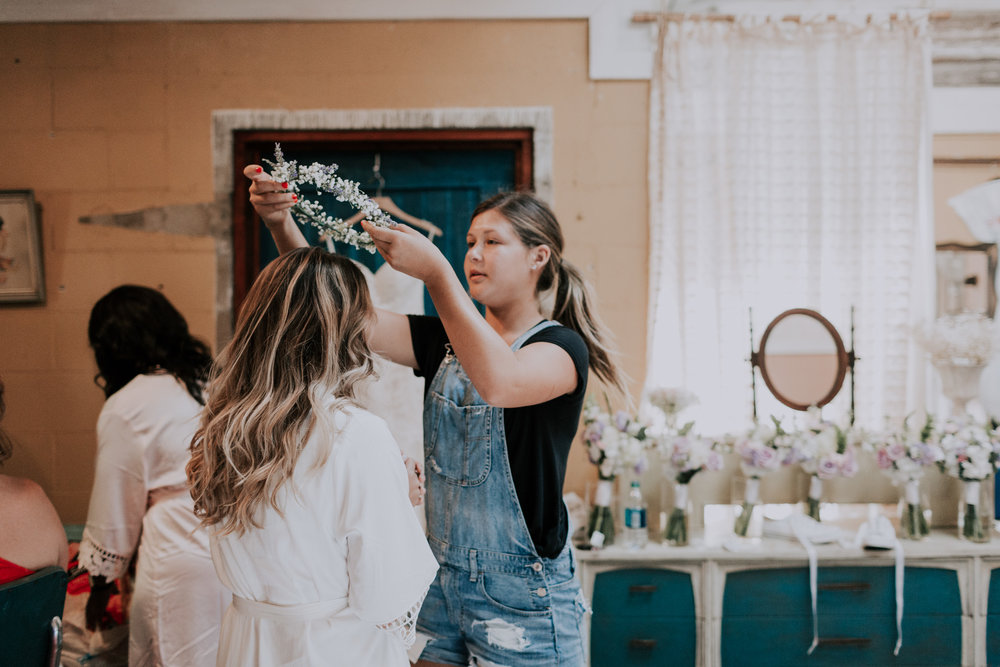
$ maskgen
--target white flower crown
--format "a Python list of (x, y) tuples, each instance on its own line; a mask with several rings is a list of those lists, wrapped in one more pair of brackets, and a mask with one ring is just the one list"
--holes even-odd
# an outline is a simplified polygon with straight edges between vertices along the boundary
[(301, 216), (328, 237), (374, 253), (376, 249), (373, 241), (367, 232), (356, 230), (342, 219), (330, 216), (319, 203), (304, 198), (299, 187), (303, 184), (312, 184), (319, 191), (333, 194), (338, 201), (350, 203), (357, 210), (364, 212), (366, 219), (381, 227), (391, 227), (397, 224), (361, 190), (358, 183), (335, 175), (339, 167), (335, 164), (327, 165), (315, 162), (307, 166), (299, 166), (298, 161), (285, 161), (280, 145), (275, 143), (275, 161), (263, 159), (271, 168), (271, 176), (289, 191), (298, 194), (297, 202), (292, 208), (292, 212)]

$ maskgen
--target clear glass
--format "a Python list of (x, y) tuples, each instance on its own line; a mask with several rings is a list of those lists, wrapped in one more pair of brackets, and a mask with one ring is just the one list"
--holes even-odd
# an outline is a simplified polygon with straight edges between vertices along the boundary
[(760, 478), (737, 475), (732, 478), (732, 497), (737, 504), (733, 530), (735, 534), (742, 537), (760, 537), (762, 526), (761, 521), (754, 521), (754, 511), (760, 500)]
[(815, 475), (810, 476), (809, 490), (807, 494), (806, 509), (806, 514), (817, 522), (821, 520), (820, 511), (820, 507), (822, 498), (823, 486), (823, 480)]
[(615, 529), (614, 514), (612, 506), (614, 497), (614, 479), (600, 479), (597, 483), (587, 528), (588, 540), (592, 548), (597, 549), (613, 544), (615, 539)]
[(977, 481), (963, 480), (961, 496), (959, 500), (958, 515), (959, 537), (970, 542), (985, 543), (991, 540), (993, 517), (993, 483), (992, 479)]
[(931, 519), (928, 499), (920, 487), (919, 480), (908, 480), (902, 488), (899, 503), (899, 517), (901, 538), (912, 540), (921, 540), (929, 534)]
[(687, 485), (675, 482), (673, 486), (674, 496), (674, 505), (669, 517), (664, 537), (667, 543), (673, 546), (686, 546), (689, 542), (689, 518), (691, 514), (691, 504), (689, 498)]

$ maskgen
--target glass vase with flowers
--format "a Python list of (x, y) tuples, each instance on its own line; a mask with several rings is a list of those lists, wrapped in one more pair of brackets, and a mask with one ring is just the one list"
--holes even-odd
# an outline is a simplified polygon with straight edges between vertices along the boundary
[(974, 542), (988, 542), (991, 536), (992, 524), (992, 500), (984, 494), (996, 469), (1000, 450), (1000, 440), (997, 430), (968, 416), (953, 416), (939, 423), (936, 430), (943, 456), (939, 466), (943, 472), (962, 482), (962, 496), (959, 503), (959, 536), (963, 539)]
[(598, 482), (587, 526), (587, 538), (592, 548), (599, 548), (612, 544), (615, 538), (615, 522), (612, 504), (614, 497), (614, 482), (618, 475), (630, 469), (637, 475), (642, 473), (647, 465), (646, 455), (647, 425), (623, 410), (613, 411), (605, 396), (606, 411), (588, 397), (583, 414), (584, 429), (583, 438), (590, 461), (596, 465), (598, 470)]
[(807, 427), (792, 433), (793, 457), (810, 477), (810, 483), (807, 495), (807, 515), (820, 522), (820, 506), (822, 499), (824, 481), (837, 477), (852, 478), (859, 470), (857, 453), (863, 439), (862, 432), (853, 426), (844, 426), (822, 419), (819, 408), (813, 407), (807, 411)]
[(890, 478), (894, 484), (901, 489), (900, 510), (900, 533), (905, 539), (920, 540), (929, 534), (929, 508), (921, 493), (920, 482), (928, 467), (940, 464), (944, 459), (944, 453), (937, 439), (932, 416), (928, 414), (923, 420), (915, 421), (910, 417), (904, 419), (901, 431), (890, 429), (869, 439), (865, 445), (873, 454), (879, 470)]
[(772, 416), (771, 423), (757, 423), (747, 433), (726, 437), (726, 443), (739, 458), (741, 471), (746, 479), (744, 495), (734, 522), (734, 533), (739, 536), (746, 536), (755, 507), (760, 501), (760, 482), (761, 478), (792, 462), (793, 448), (792, 436), (783, 429), (779, 420)]

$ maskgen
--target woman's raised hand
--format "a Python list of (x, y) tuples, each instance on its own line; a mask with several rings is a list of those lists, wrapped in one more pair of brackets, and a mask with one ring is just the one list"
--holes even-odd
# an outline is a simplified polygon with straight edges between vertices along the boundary
[(286, 191), (287, 184), (277, 183), (261, 166), (252, 164), (244, 168), (243, 173), (251, 182), (249, 189), (249, 200), (260, 217), (269, 228), (276, 227), (291, 221), (290, 208), (296, 203), (297, 195)]
[(379, 227), (367, 221), (362, 221), (363, 228), (372, 238), (378, 251), (390, 266), (401, 272), (426, 282), (444, 271), (453, 273), (447, 260), (437, 247), (421, 232), (403, 224), (398, 224), (392, 227)]

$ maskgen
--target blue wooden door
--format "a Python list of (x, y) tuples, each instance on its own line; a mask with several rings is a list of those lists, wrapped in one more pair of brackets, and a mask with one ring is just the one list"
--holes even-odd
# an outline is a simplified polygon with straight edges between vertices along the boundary
[[(477, 204), (488, 196), (515, 187), (515, 151), (502, 149), (457, 149), (437, 148), (430, 150), (383, 150), (378, 152), (379, 171), (384, 181), (380, 194), (390, 197), (405, 212), (433, 223), (443, 230), (443, 236), (433, 239), (465, 285), (463, 264), (466, 247), (466, 234), (472, 212)], [(340, 176), (357, 181), (368, 196), (379, 194), (380, 183), (373, 172), (377, 152), (368, 150), (343, 150), (337, 151), (282, 147), (286, 159), (305, 164), (315, 162), (338, 164)], [(303, 197), (320, 200), (331, 215), (347, 219), (356, 212), (349, 205), (338, 202), (329, 194), (319, 195), (303, 190)], [(384, 263), (382, 256), (337, 243), (337, 251), (359, 261), (374, 272)], [(259, 222), (260, 253), (258, 270), (277, 256), (277, 251), (264, 224)], [(302, 227), (308, 241), (316, 246), (321, 244), (317, 230), (308, 224)], [(437, 313), (425, 291), (425, 313)]]

